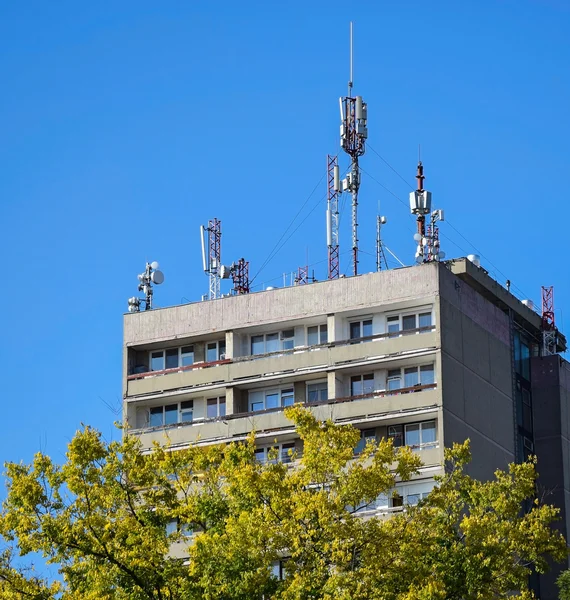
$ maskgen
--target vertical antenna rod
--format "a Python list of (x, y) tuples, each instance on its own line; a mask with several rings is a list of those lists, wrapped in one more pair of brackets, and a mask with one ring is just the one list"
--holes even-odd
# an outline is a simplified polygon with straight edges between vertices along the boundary
[(340, 99), (341, 115), (341, 125), (340, 129), (341, 147), (351, 158), (351, 170), (342, 183), (342, 191), (350, 191), (352, 198), (352, 233), (353, 275), (358, 275), (358, 222), (357, 218), (358, 200), (358, 194), (360, 183), (360, 173), (358, 158), (365, 153), (365, 141), (368, 137), (367, 126), (367, 105), (360, 96), (352, 97), (352, 91), (353, 83), (352, 78), (353, 74), (352, 59), (353, 26), (351, 21), (350, 26), (350, 79), (348, 88), (348, 96)]
[(328, 279), (335, 279), (339, 277), (339, 212), (338, 207), (339, 203), (340, 189), (338, 158), (335, 156), (327, 155), (327, 210), (326, 214), (327, 228), (328, 264)]

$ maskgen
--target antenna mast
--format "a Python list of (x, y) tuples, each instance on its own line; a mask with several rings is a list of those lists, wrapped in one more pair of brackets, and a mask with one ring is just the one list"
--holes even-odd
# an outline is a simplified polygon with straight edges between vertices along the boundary
[[(215, 299), (220, 297), (220, 281), (222, 277), (221, 270), (222, 270), (221, 255), (221, 221), (216, 218), (209, 220), (207, 227), (200, 226), (202, 250), (203, 270), (209, 275), (209, 288), (208, 299)], [(204, 236), (206, 232), (207, 236), (207, 249), (205, 246)]]
[(339, 277), (339, 214), (338, 205), (340, 193), (340, 188), (338, 156), (327, 155), (327, 211), (326, 215), (327, 225), (328, 267), (328, 279), (335, 279)]
[(381, 237), (381, 229), (384, 224), (386, 224), (387, 220), (385, 216), (377, 215), (376, 230), (376, 270), (381, 272), (382, 266), (382, 259), (383, 257), (387, 269), (388, 267), (387, 262), (384, 253), (384, 248)]
[(358, 194), (360, 183), (360, 173), (358, 158), (365, 153), (365, 141), (368, 137), (367, 126), (367, 105), (360, 96), (352, 97), (353, 79), (353, 25), (351, 21), (350, 26), (350, 79), (348, 83), (348, 96), (340, 99), (341, 125), (340, 129), (341, 147), (351, 158), (351, 170), (342, 183), (342, 191), (350, 191), (352, 198), (352, 242), (353, 264), (353, 275), (358, 275), (358, 222), (357, 218)]
[(548, 287), (542, 286), (542, 320), (543, 342), (543, 354), (544, 356), (556, 354), (557, 348), (557, 333), (555, 325), (553, 286)]

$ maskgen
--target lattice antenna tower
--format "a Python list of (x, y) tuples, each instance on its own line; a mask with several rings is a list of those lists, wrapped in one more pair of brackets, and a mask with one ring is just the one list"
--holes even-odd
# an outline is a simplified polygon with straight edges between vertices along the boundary
[(216, 218), (209, 220), (207, 227), (200, 226), (202, 249), (203, 271), (208, 274), (209, 280), (209, 286), (208, 299), (215, 299), (220, 297), (221, 264), (221, 221)]
[(249, 262), (242, 258), (236, 263), (233, 263), (230, 268), (233, 283), (234, 285), (233, 292), (238, 295), (250, 293), (249, 268)]
[[(438, 261), (445, 258), (445, 253), (440, 248), (439, 231), (438, 222), (444, 220), (444, 211), (439, 209), (431, 211), (431, 192), (424, 189), (423, 184), (425, 178), (423, 165), (421, 160), (418, 161), (416, 177), (418, 186), (416, 190), (410, 193), (410, 209), (417, 219), (417, 231), (414, 235), (414, 240), (417, 246), (415, 257), (417, 263)], [(429, 216), (429, 223), (426, 227), (426, 217)]]
[(327, 210), (326, 214), (327, 230), (328, 264), (328, 279), (334, 279), (338, 278), (340, 274), (339, 257), (339, 208), (340, 186), (340, 181), (338, 160), (337, 156), (327, 155)]
[(557, 350), (557, 333), (555, 325), (553, 286), (546, 287), (542, 285), (542, 321), (543, 343), (543, 355), (549, 355), (556, 354)]
[(353, 275), (358, 275), (358, 220), (357, 216), (358, 204), (358, 195), (360, 183), (359, 157), (365, 153), (365, 142), (368, 136), (367, 125), (367, 105), (360, 96), (353, 97), (353, 25), (351, 21), (350, 26), (350, 78), (348, 84), (348, 96), (339, 98), (341, 119), (340, 134), (341, 148), (351, 157), (351, 166), (350, 171), (342, 182), (339, 190), (350, 192), (352, 199), (352, 217), (351, 221), (352, 231), (352, 253)]

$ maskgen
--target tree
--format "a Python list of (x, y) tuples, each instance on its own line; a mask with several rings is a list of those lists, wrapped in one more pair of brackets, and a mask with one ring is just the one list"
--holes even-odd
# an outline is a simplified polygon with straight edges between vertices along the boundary
[[(493, 482), (477, 482), (463, 472), (470, 454), (467, 443), (447, 451), (448, 468), (426, 500), (389, 518), (362, 516), (381, 493), (390, 493), (397, 479), (407, 480), (421, 467), (419, 457), (407, 448), (394, 449), (390, 441), (369, 442), (361, 456), (353, 457), (360, 433), (352, 427), (317, 421), (308, 410), (296, 406), (286, 410), (304, 444), (303, 454), (293, 467), (273, 459), (262, 465), (255, 461), (253, 435), (247, 442), (220, 446), (197, 446), (175, 451), (157, 445), (151, 455), (143, 453), (136, 439), (126, 435), (121, 442), (105, 443), (99, 433), (87, 426), (70, 442), (65, 463), (61, 466), (39, 453), (31, 465), (7, 464), (8, 493), (0, 519), (0, 533), (17, 551), (15, 564), (8, 553), (0, 563), (0, 590), (3, 598), (130, 600), (278, 600), (349, 600), (481, 599), (507, 597), (513, 591), (528, 598), (527, 581), (531, 568), (544, 571), (547, 555), (559, 560), (566, 556), (565, 540), (549, 526), (558, 516), (558, 509), (534, 500), (536, 475), (534, 461), (510, 466), (508, 472), (498, 471)], [(38, 553), (60, 569), (61, 581), (41, 580), (13, 566), (29, 553)], [(272, 565), (285, 558), (285, 575), (282, 581), (272, 574)]]
[(559, 596), (560, 600), (570, 600), (570, 570), (564, 570), (559, 576), (557, 580), (557, 584), (559, 588)]

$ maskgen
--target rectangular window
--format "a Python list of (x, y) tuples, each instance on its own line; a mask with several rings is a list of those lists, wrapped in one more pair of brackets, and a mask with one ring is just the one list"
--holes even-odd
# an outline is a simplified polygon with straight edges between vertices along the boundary
[(178, 422), (178, 404), (171, 404), (164, 407), (165, 411), (164, 416), (164, 425), (170, 425), (174, 424)]
[(170, 519), (166, 524), (166, 534), (168, 535), (172, 535), (178, 532), (178, 523), (176, 519)]
[(402, 329), (404, 332), (416, 329), (416, 316), (415, 314), (413, 315), (406, 315), (402, 317)]
[(421, 328), (431, 328), (432, 324), (432, 317), (431, 312), (426, 312), (428, 313), (420, 313), (419, 316), (419, 320), (418, 327)]
[(362, 453), (369, 441), (373, 441), (376, 440), (376, 430), (373, 428), (361, 430), (361, 437), (355, 449), (355, 453), (358, 454)]
[(388, 333), (392, 335), (398, 334), (400, 330), (400, 321), (399, 316), (392, 316), (387, 318), (387, 325)]
[(226, 412), (226, 404), (225, 397), (221, 397), (217, 398), (212, 398), (207, 400), (207, 418), (214, 418), (221, 417), (225, 416)]
[(284, 350), (290, 350), (294, 348), (294, 329), (288, 329), (290, 330), (285, 330), (281, 332), (281, 348)]
[(294, 338), (294, 329), (288, 329), (280, 332), (263, 334), (251, 336), (251, 355), (257, 355), (278, 352), (282, 350), (289, 350), (293, 349), (295, 345)]
[(325, 324), (309, 327), (307, 329), (307, 345), (310, 346), (327, 343), (327, 325)]
[(164, 370), (164, 350), (156, 351), (151, 352), (151, 371), (160, 371)]
[(208, 342), (206, 346), (206, 362), (214, 362), (225, 359), (225, 340), (219, 340), (221, 341)]
[(280, 452), (281, 462), (288, 463), (292, 462), (292, 457), (295, 451), (295, 445), (294, 441), (289, 443), (285, 443), (281, 445)]
[(269, 390), (258, 390), (249, 392), (249, 407), (251, 412), (254, 412), (269, 409), (275, 409), (293, 405), (295, 401), (293, 388), (286, 388), (282, 390), (275, 389)]
[(414, 367), (410, 368), (404, 368), (404, 387), (407, 388), (413, 387), (419, 384), (419, 378), (418, 367)]
[(393, 391), (398, 390), (402, 387), (401, 384), (401, 369), (393, 369), (388, 371), (387, 382), (387, 387), (388, 391)]
[[(157, 427), (176, 424), (181, 420), (179, 413), (179, 403), (155, 407), (150, 408), (149, 415), (149, 427)], [(180, 406), (189, 404), (191, 405), (193, 401), (181, 403)]]
[(149, 423), (150, 427), (155, 427), (164, 425), (163, 412), (163, 407), (154, 407), (150, 409), (150, 421)]
[(367, 319), (360, 321), (352, 322), (349, 324), (350, 338), (352, 340), (357, 340), (361, 338), (365, 338), (373, 336), (372, 325), (372, 319)]
[(430, 365), (424, 365), (420, 367), (420, 385), (430, 385), (435, 383), (434, 368), (434, 364)]
[(179, 348), (169, 349), (165, 351), (165, 368), (169, 369), (178, 368), (179, 352)]
[(403, 444), (403, 425), (392, 425), (388, 427), (388, 439), (391, 439), (394, 447), (400, 447), (405, 444)]
[(526, 431), (530, 433), (533, 431), (532, 424), (532, 413), (531, 396), (529, 391), (523, 388), (522, 391), (522, 412), (523, 426)]
[(351, 377), (351, 396), (359, 396), (374, 393), (374, 374), (370, 373)]
[(184, 367), (192, 365), (194, 362), (194, 346), (187, 346), (180, 349), (180, 366)]
[(328, 394), (327, 383), (325, 380), (324, 382), (314, 383), (307, 385), (307, 402), (311, 402), (326, 401), (328, 398)]
[(436, 441), (436, 437), (435, 420), (405, 425), (405, 445), (416, 448), (422, 448), (435, 445)]
[(193, 422), (193, 401), (191, 400), (189, 401), (185, 401), (180, 403), (180, 422), (184, 423), (185, 422)]
[(292, 462), (292, 456), (295, 450), (295, 443), (293, 442), (283, 443), (283, 444), (266, 447), (259, 447), (254, 450), (255, 460), (263, 464), (268, 463), (275, 464), (278, 462), (288, 463)]

